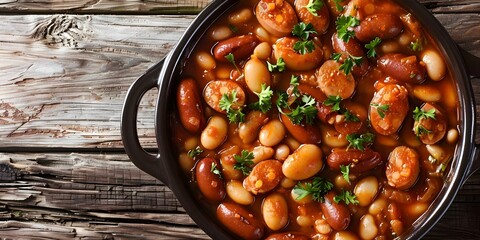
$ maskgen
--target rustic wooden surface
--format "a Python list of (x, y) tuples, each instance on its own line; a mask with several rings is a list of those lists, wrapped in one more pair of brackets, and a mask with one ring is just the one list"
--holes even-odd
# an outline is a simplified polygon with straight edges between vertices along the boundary
[[(145, 1), (139, 0), (114, 1), (110, 0), (36, 0), (0, 0), (0, 239), (137, 239), (208, 238), (187, 215), (170, 190), (160, 182), (138, 170), (123, 153), (119, 127), (120, 114), (126, 91), (133, 81), (168, 52), (175, 44), (194, 17), (194, 13), (206, 5), (208, 0)], [(425, 239), (480, 239), (480, 172), (473, 175), (460, 191), (450, 209)], [(418, 0), (430, 9), (458, 43), (471, 53), (480, 56), (480, 0)], [(153, 122), (156, 91), (152, 90), (142, 101), (139, 116), (139, 136), (144, 147), (155, 149)], [(476, 98), (480, 99), (480, 79), (474, 79), (472, 83)]]

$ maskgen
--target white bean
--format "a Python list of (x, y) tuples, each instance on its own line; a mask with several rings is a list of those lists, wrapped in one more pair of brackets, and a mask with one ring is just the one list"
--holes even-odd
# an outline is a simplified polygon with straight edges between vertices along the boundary
[(398, 37), (398, 41), (401, 45), (405, 46), (409, 45), (412, 41), (412, 37), (410, 33), (405, 32)]
[(349, 183), (344, 179), (343, 175), (337, 175), (334, 180), (335, 185), (336, 187), (346, 189), (344, 188), (348, 187)]
[(385, 199), (381, 198), (379, 198), (373, 202), (370, 206), (368, 210), (370, 214), (375, 215), (379, 214), (380, 213), (387, 207), (387, 203)]
[(287, 137), (285, 140), (285, 142), (289, 147), (292, 151), (294, 151), (300, 147), (301, 143), (299, 142), (295, 139), (291, 137)]
[(225, 26), (220, 26), (215, 28), (214, 28), (211, 33), (211, 37), (216, 41), (220, 41), (229, 38), (232, 34), (233, 33), (231, 29)]
[(296, 203), (301, 204), (307, 204), (312, 202), (313, 201), (312, 194), (310, 194), (302, 198), (299, 198), (300, 195), (295, 192), (293, 188), (291, 191), (291, 197)]
[(271, 37), (267, 31), (262, 27), (257, 27), (255, 30), (255, 34), (258, 39), (265, 42), (272, 42), (271, 39)]
[(271, 159), (275, 151), (273, 148), (269, 147), (261, 146), (256, 146), (252, 151), (254, 158), (252, 161), (256, 164), (261, 161), (269, 159)]
[(417, 218), (427, 210), (429, 206), (427, 203), (421, 202), (416, 202), (407, 207), (408, 216), (413, 216), (411, 217)]
[(357, 183), (355, 187), (354, 192), (357, 197), (360, 206), (366, 206), (370, 204), (372, 202), (378, 191), (378, 181), (376, 177), (372, 176), (368, 176), (368, 177), (362, 179)]
[(321, 149), (317, 146), (313, 144), (303, 144), (285, 160), (282, 166), (282, 171), (285, 176), (291, 179), (296, 180), (303, 180), (309, 178), (313, 176), (320, 171), (323, 165), (323, 154)]
[(400, 47), (398, 42), (393, 41), (389, 41), (389, 42), (382, 43), (380, 46), (381, 51), (384, 53), (391, 53), (398, 52), (398, 51)]
[(429, 49), (425, 50), (421, 53), (421, 58), (425, 65), (427, 73), (430, 78), (431, 79), (435, 81), (440, 81), (445, 76), (446, 72), (446, 65), (441, 56), (439, 53), (433, 50)]
[(232, 180), (226, 183), (226, 191), (228, 196), (234, 201), (239, 204), (244, 205), (249, 205), (253, 203), (254, 199), (253, 195), (248, 191), (244, 188), (241, 182), (236, 180)]
[(207, 125), (201, 134), (200, 141), (204, 148), (209, 149), (207, 150), (212, 150), (220, 146), (226, 138), (228, 129), (228, 125), (227, 121), (223, 118), (219, 116), (214, 116), (209, 119), (209, 120)]
[(266, 64), (257, 58), (256, 57), (252, 57), (245, 65), (244, 69), (245, 75), (245, 81), (248, 87), (252, 92), (259, 93), (261, 92), (261, 88), (262, 84), (265, 84), (266, 86), (270, 86), (270, 79), (271, 77), (267, 67)]
[(253, 14), (251, 10), (247, 8), (243, 9), (242, 9), (229, 15), (229, 22), (234, 25), (238, 25), (242, 24), (246, 22), (252, 18)]
[(263, 42), (261, 43), (255, 47), (254, 51), (254, 55), (258, 58), (265, 61), (266, 60), (271, 56), (272, 49), (271, 45), (267, 42)]
[(192, 158), (188, 156), (188, 154), (184, 152), (180, 154), (178, 160), (179, 158), (179, 163), (182, 170), (186, 173), (190, 172), (193, 168), (194, 166), (194, 162)]
[(282, 141), (285, 136), (286, 132), (284, 125), (278, 119), (274, 119), (270, 121), (267, 124), (262, 127), (259, 133), (259, 140), (262, 145), (271, 147), (276, 145)]
[(317, 219), (315, 222), (315, 228), (318, 233), (323, 234), (328, 234), (333, 231), (332, 230), (331, 226), (329, 225), (325, 219)]
[(290, 149), (287, 144), (282, 144), (278, 146), (275, 151), (275, 159), (282, 161), (283, 161), (287, 158), (290, 153)]
[(369, 214), (366, 214), (360, 219), (359, 234), (362, 239), (369, 240), (375, 238), (375, 237), (378, 233), (378, 229), (375, 223), (375, 220), (373, 216)]
[(340, 147), (344, 147), (348, 145), (348, 142), (345, 135), (338, 132), (334, 129), (330, 127), (323, 127), (321, 128), (322, 132), (322, 139), (324, 144), (332, 148)]
[(278, 230), (284, 227), (288, 222), (288, 206), (286, 201), (283, 196), (277, 193), (273, 193), (265, 198), (262, 204), (262, 212), (263, 218), (267, 226), (272, 230)]
[(185, 141), (184, 146), (186, 150), (191, 150), (197, 147), (198, 145), (198, 138), (196, 137), (191, 137), (189, 138)]
[(296, 220), (297, 224), (302, 227), (308, 227), (312, 226), (312, 219), (310, 216), (302, 215), (301, 215), (296, 218)]
[(447, 158), (447, 154), (443, 149), (443, 148), (437, 145), (426, 145), (426, 148), (428, 152), (429, 152), (432, 157), (441, 162), (442, 162)]
[(453, 144), (457, 142), (459, 135), (459, 133), (457, 129), (450, 129), (447, 133), (447, 142), (451, 144)]
[(358, 236), (357, 238), (356, 235), (348, 231), (339, 231), (341, 232), (337, 232), (333, 237), (332, 240), (358, 240)]
[(199, 52), (196, 56), (196, 61), (197, 63), (200, 67), (201, 68), (205, 70), (211, 70), (215, 68), (216, 67), (216, 63), (215, 60), (211, 54), (201, 51), (203, 52)]
[(216, 75), (217, 78), (220, 79), (228, 79), (230, 78), (230, 74), (232, 70), (230, 68), (226, 67), (221, 66), (223, 67), (218, 67), (215, 69)]
[(296, 185), (297, 181), (293, 180), (290, 179), (285, 177), (285, 178), (282, 179), (280, 184), (282, 188), (283, 188), (287, 189), (292, 188)]
[(425, 102), (437, 102), (441, 100), (441, 93), (439, 89), (431, 85), (423, 84), (421, 85), (416, 85), (413, 89), (413, 93), (415, 97)]

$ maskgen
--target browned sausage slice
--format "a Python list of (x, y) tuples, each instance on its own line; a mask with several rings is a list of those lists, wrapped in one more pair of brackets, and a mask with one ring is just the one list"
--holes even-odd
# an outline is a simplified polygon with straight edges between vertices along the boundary
[(393, 84), (387, 84), (375, 93), (370, 105), (369, 115), (372, 126), (377, 133), (384, 135), (390, 135), (395, 133), (398, 131), (407, 115), (409, 109), (408, 92), (406, 88), (402, 86)]
[(399, 146), (394, 149), (390, 154), (386, 170), (386, 175), (389, 185), (396, 188), (400, 190), (405, 190), (413, 186), (416, 182), (420, 171), (419, 162), (419, 156), (416, 151), (408, 147), (404, 146)]
[(446, 119), (443, 113), (439, 109), (439, 108), (429, 103), (427, 103), (422, 106), (421, 111), (426, 112), (433, 112), (435, 118), (426, 117), (420, 118), (419, 121), (415, 121), (414, 126), (414, 132), (420, 139), (424, 144), (434, 144), (441, 140), (445, 136), (446, 132)]
[(275, 188), (280, 182), (283, 178), (282, 167), (282, 163), (276, 160), (265, 160), (255, 165), (248, 177), (244, 179), (243, 185), (245, 189), (255, 194), (259, 194), (267, 192)]
[(235, 90), (237, 99), (232, 106), (232, 108), (239, 109), (245, 104), (246, 98), (245, 92), (239, 84), (233, 81), (229, 80), (213, 80), (208, 83), (205, 88), (203, 94), (204, 99), (207, 104), (212, 108), (218, 112), (224, 113), (220, 106), (220, 101), (223, 95), (226, 94), (230, 96)]
[(401, 33), (403, 29), (403, 24), (401, 20), (398, 16), (390, 14), (382, 14), (375, 14), (367, 17), (359, 23), (361, 24), (355, 28), (356, 38), (362, 42), (367, 43), (374, 39), (378, 37), (382, 39), (389, 39), (394, 37)]
[(321, 47), (314, 43), (315, 48), (312, 52), (304, 54), (297, 53), (293, 48), (294, 44), (300, 39), (292, 37), (286, 37), (278, 40), (273, 47), (274, 49), (274, 55), (276, 59), (282, 58), (285, 63), (286, 67), (291, 70), (300, 71), (310, 70), (316, 68), (322, 61), (324, 56)]
[(273, 35), (277, 37), (282, 37), (288, 35), (292, 31), (293, 27), (297, 24), (298, 20), (295, 12), (293, 8), (287, 1), (281, 0), (261, 0), (258, 4), (256, 8), (256, 16), (258, 21), (263, 28)]
[(194, 79), (188, 78), (182, 80), (179, 85), (177, 91), (177, 106), (181, 123), (185, 129), (193, 133), (197, 132), (204, 127), (206, 121), (203, 112), (200, 95), (200, 91)]
[(310, 0), (296, 0), (294, 5), (298, 16), (301, 21), (307, 23), (311, 23), (319, 35), (327, 31), (330, 21), (330, 14), (328, 8), (325, 4), (323, 0), (319, 0), (323, 6), (315, 12), (316, 16), (309, 11), (308, 11), (306, 7)]
[(316, 73), (317, 77), (317, 83), (319, 87), (325, 95), (330, 96), (339, 96), (343, 99), (350, 98), (353, 94), (355, 90), (356, 84), (355, 79), (350, 72), (347, 76), (341, 69), (340, 71), (341, 64), (333, 60), (328, 60), (318, 69)]

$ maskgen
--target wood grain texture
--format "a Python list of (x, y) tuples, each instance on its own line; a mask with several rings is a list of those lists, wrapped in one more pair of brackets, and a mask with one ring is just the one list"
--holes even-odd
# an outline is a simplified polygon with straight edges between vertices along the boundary
[[(120, 130), (120, 114), (127, 89), (135, 79), (166, 54), (176, 43), (185, 29), (192, 20), (194, 16), (148, 16), (88, 15), (56, 15), (52, 16), (36, 15), (0, 16), (0, 93), (0, 137), (2, 141), (1, 147), (51, 147), (84, 148), (121, 148)], [(451, 34), (456, 42), (475, 55), (480, 56), (480, 14), (437, 14), (436, 16)], [(138, 128), (140, 140), (143, 146), (150, 148), (156, 148), (154, 132), (154, 115), (157, 92), (153, 91), (144, 97), (138, 117)], [(479, 81), (472, 81), (475, 89), (480, 87)]]

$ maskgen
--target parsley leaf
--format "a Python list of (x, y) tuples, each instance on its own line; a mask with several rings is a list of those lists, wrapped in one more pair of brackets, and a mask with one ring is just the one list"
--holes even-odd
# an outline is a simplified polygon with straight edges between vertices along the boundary
[(294, 44), (293, 48), (295, 52), (299, 53), (302, 55), (313, 52), (314, 49), (315, 51), (315, 46), (311, 40), (306, 40), (308, 41), (298, 41)]
[(334, 0), (335, 5), (337, 10), (340, 12), (341, 12), (345, 9), (344, 8), (341, 4), (340, 6), (340, 2), (342, 2), (345, 0)]
[(187, 154), (189, 157), (194, 158), (196, 156), (201, 155), (199, 154), (203, 153), (203, 149), (200, 148), (200, 146), (197, 146), (197, 147), (188, 151)]
[(423, 45), (421, 40), (419, 39), (418, 38), (415, 42), (411, 42), (410, 44), (410, 48), (414, 51), (417, 51), (418, 52), (423, 50)]
[(236, 64), (234, 56), (231, 52), (224, 57), (228, 60), (227, 61), (231, 63), (240, 74), (241, 72), (241, 76), (238, 78), (243, 78), (244, 76), (243, 72), (241, 71), (240, 70)]
[(300, 95), (300, 93), (298, 89), (299, 84), (299, 80), (297, 76), (293, 75), (292, 74), (290, 82), (290, 86), (292, 86), (292, 92), (291, 92), (295, 97), (299, 97)]
[(234, 159), (235, 159), (237, 163), (236, 164), (235, 162), (234, 169), (242, 171), (243, 175), (247, 175), (251, 173), (252, 167), (251, 167), (254, 163), (252, 160), (254, 159), (254, 155), (253, 152), (250, 152), (246, 150), (242, 150), (241, 153), (241, 155), (234, 155)]
[(228, 26), (230, 30), (234, 33), (237, 33), (238, 32), (238, 28), (235, 26), (231, 24), (228, 25), (230, 26)]
[(334, 200), (337, 204), (341, 201), (344, 201), (347, 205), (350, 204), (358, 205), (359, 203), (358, 199), (357, 201), (356, 195), (352, 193), (349, 191), (342, 190), (342, 192), (340, 195), (336, 195), (334, 198)]
[(324, 197), (332, 188), (333, 190), (333, 184), (330, 182), (319, 177), (315, 177), (311, 183), (309, 182), (303, 182), (305, 183), (298, 182), (296, 186), (292, 189), (297, 196), (296, 200), (300, 200), (306, 197), (311, 194), (314, 201), (320, 202), (324, 202)]
[(381, 43), (381, 39), (378, 37), (377, 37), (371, 41), (367, 45), (366, 43), (365, 47), (367, 50), (368, 48), (367, 57), (372, 58), (376, 57), (377, 54), (375, 48), (376, 47)]
[(342, 55), (341, 53), (333, 53), (332, 55), (332, 59), (336, 61), (337, 62), (339, 62)]
[(277, 99), (276, 103), (277, 107), (278, 108), (280, 112), (282, 112), (281, 109), (289, 108), (288, 101), (288, 94), (285, 92), (278, 92), (277, 95)]
[(340, 165), (340, 170), (344, 179), (350, 184), (350, 177), (349, 179), (350, 168), (351, 164), (349, 164), (345, 166), (344, 165)]
[(305, 7), (312, 15), (317, 16), (318, 16), (317, 11), (321, 9), (324, 5), (323, 1), (321, 0), (309, 0), (308, 4)]
[(340, 103), (342, 100), (343, 99), (339, 96), (328, 96), (326, 100), (322, 103), (327, 106), (332, 106), (332, 110), (335, 111), (341, 110), (340, 109)]
[(348, 55), (344, 62), (340, 67), (339, 70), (343, 70), (346, 76), (347, 75), (352, 71), (352, 70), (354, 66), (360, 66), (363, 60), (362, 56), (357, 57), (349, 54)]
[(431, 133), (433, 132), (427, 129), (422, 125), (419, 123), (415, 123), (414, 125), (414, 129), (413, 129), (416, 136), (426, 135)]
[(310, 23), (306, 24), (302, 22), (301, 22), (294, 26), (292, 33), (293, 35), (298, 37), (300, 40), (295, 43), (293, 47), (293, 48), (296, 52), (301, 54), (303, 55), (307, 53), (312, 53), (315, 48), (313, 41), (309, 40), (308, 41), (310, 34), (315, 34), (317, 33), (314, 29), (312, 24)]
[(377, 103), (371, 103), (370, 106), (375, 107), (377, 110), (378, 115), (383, 119), (384, 117), (385, 119), (385, 115), (388, 110), (389, 110), (390, 106), (386, 104), (382, 105), (381, 105)]
[(277, 60), (277, 64), (274, 65), (267, 61), (267, 66), (269, 71), (272, 72), (276, 71), (277, 70), (279, 72), (283, 72), (285, 69), (285, 62), (284, 62), (282, 57), (281, 57)]
[(237, 109), (234, 109), (232, 105), (239, 99), (236, 96), (237, 92), (238, 91), (234, 90), (229, 94), (226, 93), (222, 95), (222, 97), (219, 102), (220, 109), (226, 111), (227, 116), (230, 122), (233, 123), (243, 122), (245, 117), (245, 114), (243, 113), (241, 108)]
[(433, 108), (428, 111), (424, 111), (424, 110), (417, 107), (416, 107), (413, 112), (413, 117), (415, 121), (419, 121), (423, 119), (429, 119), (427, 118), (435, 119), (436, 115), (435, 117), (436, 112), (435, 108)]
[(337, 18), (336, 23), (336, 28), (338, 36), (341, 39), (345, 42), (347, 42), (356, 35), (354, 31), (355, 30), (352, 29), (360, 24), (360, 20), (354, 17), (341, 15)]
[(261, 86), (261, 92), (259, 93), (254, 92), (258, 97), (259, 98), (258, 102), (255, 103), (251, 106), (255, 109), (257, 109), (263, 112), (264, 113), (268, 112), (271, 108), (272, 106), (271, 99), (273, 95), (273, 91), (269, 88), (271, 87), (269, 85), (268, 88), (264, 82)]
[(306, 95), (303, 95), (301, 99), (301, 103), (304, 105), (299, 105), (289, 113), (282, 113), (289, 117), (292, 122), (297, 125), (301, 124), (301, 123), (305, 118), (307, 124), (313, 124), (313, 122), (315, 118), (318, 111), (316, 107), (316, 102), (314, 98), (310, 96)]
[(374, 140), (375, 136), (374, 134), (370, 133), (366, 133), (362, 134), (348, 134), (346, 137), (346, 138), (349, 143), (347, 149), (351, 147), (352, 147), (359, 150), (364, 151), (366, 147), (372, 144)]
[(211, 172), (216, 175), (220, 178), (222, 178), (221, 172), (220, 171), (217, 167), (217, 164), (213, 162), (212, 163), (210, 171)]
[(347, 109), (341, 109), (341, 111), (345, 118), (345, 121), (350, 122), (360, 122), (360, 120), (357, 116)]

